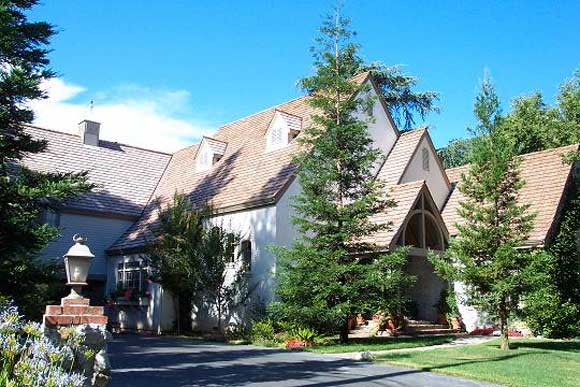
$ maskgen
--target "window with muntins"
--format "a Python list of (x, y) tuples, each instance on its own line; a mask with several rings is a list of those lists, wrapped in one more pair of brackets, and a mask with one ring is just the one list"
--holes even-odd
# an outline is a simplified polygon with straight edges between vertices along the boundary
[(117, 288), (124, 289), (133, 289), (139, 291), (145, 290), (147, 286), (147, 280), (150, 271), (148, 261), (135, 260), (133, 261), (127, 261), (118, 263), (117, 276)]

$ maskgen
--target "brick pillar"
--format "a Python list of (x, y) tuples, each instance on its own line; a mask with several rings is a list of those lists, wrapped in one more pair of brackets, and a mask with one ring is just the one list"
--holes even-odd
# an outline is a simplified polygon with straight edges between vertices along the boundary
[(90, 306), (88, 298), (63, 298), (60, 305), (47, 305), (43, 318), (44, 334), (58, 342), (63, 339), (61, 327), (74, 327), (75, 333), (82, 334), (83, 340), (82, 344), (94, 351), (95, 356), (86, 356), (83, 352), (75, 353), (74, 370), (84, 375), (87, 379), (86, 386), (97, 387), (106, 387), (111, 378), (110, 374), (111, 368), (107, 352), (107, 342), (110, 338), (110, 333), (106, 332), (107, 317), (102, 306)]
[(101, 306), (90, 306), (88, 298), (63, 298), (60, 305), (47, 305), (43, 318), (43, 322), (46, 327), (65, 326), (90, 324), (107, 325), (108, 317), (104, 315), (104, 308)]

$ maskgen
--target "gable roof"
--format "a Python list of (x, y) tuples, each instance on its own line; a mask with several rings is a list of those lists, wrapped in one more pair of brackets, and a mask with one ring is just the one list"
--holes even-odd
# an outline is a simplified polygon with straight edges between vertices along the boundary
[[(414, 209), (423, 193), (433, 208), (437, 208), (427, 185), (424, 180), (395, 185), (390, 189), (389, 198), (396, 202), (396, 206), (388, 209), (384, 212), (371, 217), (371, 220), (379, 224), (389, 224), (388, 228), (375, 233), (364, 239), (364, 242), (375, 244), (379, 250), (388, 250), (396, 244), (399, 236), (409, 217), (412, 216)], [(438, 211), (434, 212), (431, 211), (433, 215), (441, 223), (443, 235), (448, 238), (448, 231)]]
[[(536, 213), (533, 228), (528, 239), (528, 243), (533, 245), (544, 244), (550, 237), (561, 206), (565, 188), (571, 174), (572, 166), (563, 162), (562, 157), (567, 153), (580, 149), (578, 144), (521, 155), (522, 163), (520, 169), (520, 176), (526, 183), (519, 193), (520, 195), (519, 202), (531, 205), (529, 210)], [(447, 175), (454, 188), (443, 210), (442, 215), (451, 235), (457, 235), (456, 223), (462, 223), (462, 219), (457, 212), (460, 202), (464, 200), (464, 196), (457, 187), (461, 174), (468, 171), (469, 165), (446, 170)]]
[(425, 182), (422, 180), (409, 183), (396, 185), (389, 190), (389, 198), (395, 202), (397, 206), (387, 209), (385, 212), (371, 216), (371, 222), (383, 225), (389, 224), (388, 228), (380, 231), (363, 239), (364, 242), (371, 243), (382, 249), (384, 248), (388, 249), (394, 238), (398, 233), (400, 229), (416, 202), (423, 188), (426, 187)]
[(401, 134), (386, 159), (378, 174), (378, 178), (384, 181), (387, 186), (393, 186), (399, 183), (407, 166), (426, 132), (426, 127), (421, 127)]
[[(300, 128), (313, 125), (312, 116), (317, 112), (308, 102), (310, 96), (304, 96), (272, 107), (220, 127), (211, 138), (228, 144), (224, 156), (208, 171), (196, 172), (194, 167), (197, 145), (185, 148), (174, 154), (153, 195), (154, 201), (147, 206), (142, 217), (108, 250), (112, 254), (141, 247), (146, 243), (146, 239), (152, 237), (152, 232), (157, 226), (158, 206), (164, 207), (172, 201), (175, 192), (183, 193), (193, 205), (209, 204), (219, 213), (242, 210), (275, 204), (295, 177), (295, 167), (292, 163), (292, 157), (299, 149), (299, 144), (293, 142), (282, 148), (268, 151), (266, 146), (267, 138), (265, 134), (276, 114), (283, 114), (285, 119), (294, 120), (296, 125), (300, 122)], [(369, 73), (362, 73), (352, 78), (353, 82), (362, 83), (371, 77)]]
[(80, 136), (27, 125), (24, 129), (35, 138), (48, 141), (46, 151), (28, 155), (22, 160), (22, 164), (32, 170), (43, 172), (71, 172), (88, 171), (89, 182), (99, 185), (94, 190), (64, 204), (67, 210), (87, 212), (133, 218), (137, 218), (142, 212), (164, 171), (171, 156), (166, 153), (144, 149), (114, 142), (99, 140), (99, 146), (88, 146), (83, 144)]

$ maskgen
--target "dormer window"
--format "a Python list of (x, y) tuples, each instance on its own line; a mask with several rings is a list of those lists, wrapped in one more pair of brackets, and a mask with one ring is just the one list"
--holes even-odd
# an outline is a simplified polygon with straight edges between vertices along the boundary
[(279, 149), (286, 146), (296, 138), (302, 129), (302, 118), (282, 111), (276, 111), (274, 117), (271, 122), (266, 134), (267, 138), (267, 150), (269, 151)]
[(224, 154), (227, 147), (227, 143), (214, 139), (207, 137), (203, 137), (198, 149), (196, 157), (196, 171), (200, 172), (208, 170), (215, 164), (220, 161)]

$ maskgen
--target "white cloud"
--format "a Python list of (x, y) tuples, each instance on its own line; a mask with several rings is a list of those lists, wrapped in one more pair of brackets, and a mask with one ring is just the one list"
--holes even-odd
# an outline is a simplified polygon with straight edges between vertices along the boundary
[(70, 100), (87, 90), (84, 87), (68, 83), (57, 77), (44, 83), (43, 88), (47, 91), (48, 99), (30, 102), (30, 106), (35, 112), (35, 125), (56, 130), (77, 133), (77, 123), (84, 119), (91, 119), (101, 123), (101, 139), (153, 149), (171, 152), (191, 144), (201, 137), (212, 133), (211, 126), (180, 118), (187, 115), (190, 110), (189, 101), (189, 92), (184, 90), (160, 91), (135, 85), (125, 85), (109, 90), (92, 93), (95, 104), (93, 110), (89, 110), (89, 102), (91, 98), (87, 97), (86, 103), (75, 103)]

